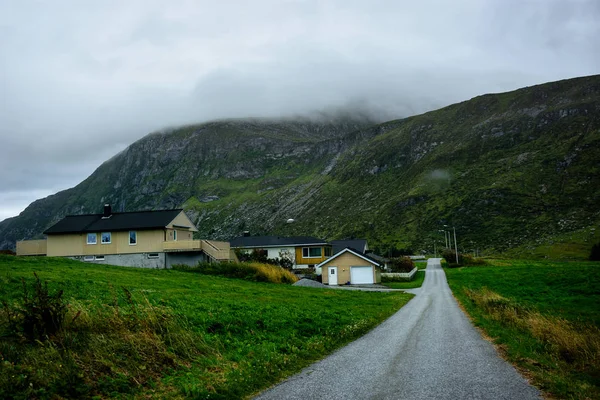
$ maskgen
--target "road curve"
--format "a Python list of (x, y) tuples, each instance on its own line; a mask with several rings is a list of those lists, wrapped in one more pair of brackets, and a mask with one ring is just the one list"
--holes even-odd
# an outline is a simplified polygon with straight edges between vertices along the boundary
[(366, 335), (259, 395), (256, 399), (427, 399), (524, 399), (540, 399), (540, 393), (523, 379), (512, 366), (500, 358), (491, 344), (484, 340), (459, 308), (452, 295), (439, 259), (429, 259), (427, 267), (426, 277), (422, 287), (411, 301), (390, 318)]

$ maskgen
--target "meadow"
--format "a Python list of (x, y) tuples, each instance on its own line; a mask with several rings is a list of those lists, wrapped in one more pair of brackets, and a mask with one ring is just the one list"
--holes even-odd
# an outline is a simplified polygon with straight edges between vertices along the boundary
[[(319, 289), (227, 278), (174, 270), (149, 270), (87, 264), (58, 258), (0, 256), (0, 301), (4, 302), (0, 316), (0, 398), (146, 398), (151, 397), (213, 399), (246, 398), (257, 393), (364, 334), (402, 307), (413, 295), (402, 293), (378, 293)], [(63, 327), (59, 332), (33, 339), (16, 322), (25, 308), (24, 286), (30, 299), (47, 282), (49, 296), (61, 294), (68, 308)], [(36, 290), (34, 272), (43, 284)]]
[(475, 323), (495, 344), (502, 355), (512, 363), (550, 398), (579, 399), (600, 398), (600, 263), (586, 262), (552, 262), (497, 260), (488, 260), (488, 266), (445, 269), (449, 284), (455, 296)]

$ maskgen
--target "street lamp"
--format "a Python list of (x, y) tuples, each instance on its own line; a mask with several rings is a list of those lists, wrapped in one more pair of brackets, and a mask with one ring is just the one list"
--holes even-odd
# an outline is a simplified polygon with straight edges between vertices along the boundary
[(438, 230), (438, 232), (443, 233), (444, 233), (445, 241), (445, 248), (448, 248), (448, 241), (447, 232), (444, 230)]

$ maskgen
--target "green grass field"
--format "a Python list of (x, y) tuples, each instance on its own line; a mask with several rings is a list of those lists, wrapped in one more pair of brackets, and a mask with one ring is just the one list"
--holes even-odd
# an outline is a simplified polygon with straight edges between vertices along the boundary
[(489, 335), (502, 353), (550, 397), (572, 399), (600, 398), (600, 263), (584, 262), (548, 262), (502, 261), (489, 261), (490, 266), (446, 269), (449, 284), (455, 296), (473, 319), (474, 323)]
[(250, 282), (172, 270), (149, 270), (93, 265), (56, 258), (27, 258), (0, 256), (0, 299), (13, 309), (22, 299), (22, 277), (29, 287), (34, 281), (34, 271), (52, 292), (62, 288), (69, 308), (65, 324), (69, 332), (45, 342), (27, 343), (20, 337), (12, 337), (8, 328), (6, 307), (0, 316), (0, 398), (107, 397), (145, 398), (149, 396), (168, 398), (245, 398), (264, 389), (370, 330), (404, 305), (413, 295), (398, 293), (379, 293), (317, 289), (278, 284)]

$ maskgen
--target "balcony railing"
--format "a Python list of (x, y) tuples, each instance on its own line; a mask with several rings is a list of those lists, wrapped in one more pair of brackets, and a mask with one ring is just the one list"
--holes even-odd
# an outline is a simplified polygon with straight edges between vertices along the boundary
[(216, 260), (230, 260), (230, 247), (229, 242), (221, 242), (205, 240), (189, 240), (187, 241), (169, 241), (163, 242), (163, 248), (165, 252), (174, 252), (197, 251), (203, 251), (212, 258)]
[(17, 255), (22, 256), (32, 256), (36, 255), (41, 256), (47, 254), (47, 242), (44, 238), (43, 240), (33, 240), (17, 241), (16, 246), (16, 251)]

